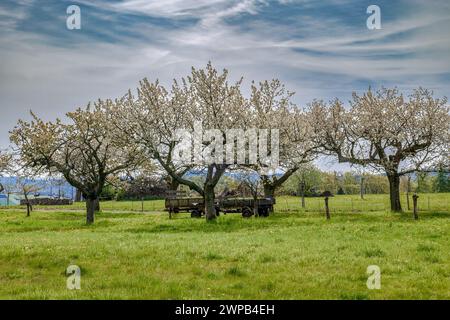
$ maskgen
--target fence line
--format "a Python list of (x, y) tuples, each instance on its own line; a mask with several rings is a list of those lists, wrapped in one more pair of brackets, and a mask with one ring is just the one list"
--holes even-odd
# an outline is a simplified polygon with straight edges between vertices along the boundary
[[(332, 212), (360, 212), (389, 211), (390, 207), (388, 195), (383, 197), (371, 195), (367, 195), (366, 199), (362, 200), (358, 198), (346, 196), (340, 196), (330, 197), (329, 202), (329, 207)], [(281, 196), (276, 199), (277, 201), (274, 208), (276, 212), (325, 212), (324, 201), (324, 197), (305, 197), (305, 208), (302, 208), (300, 197), (289, 197)], [(101, 211), (148, 212), (160, 212), (164, 211), (164, 200), (147, 200), (142, 204), (141, 200), (131, 200), (127, 201), (109, 201), (101, 202)], [(443, 194), (440, 198), (438, 194), (430, 195), (425, 194), (423, 195), (419, 194), (418, 203), (418, 207), (419, 211), (426, 212), (436, 211), (443, 212), (450, 212), (450, 198), (448, 194)], [(84, 210), (85, 206), (84, 202), (79, 202), (69, 206), (36, 206), (36, 209), (65, 210)], [(402, 194), (401, 201), (403, 210), (407, 212), (412, 212), (412, 206), (407, 211), (406, 197)], [(21, 208), (17, 206), (11, 206), (10, 209)], [(6, 209), (7, 207), (0, 207)]]
[[(342, 199), (331, 197), (329, 201), (329, 207), (334, 212), (363, 212), (386, 211), (390, 210), (389, 198), (383, 201), (365, 200), (349, 198), (351, 199)], [(305, 198), (305, 208), (302, 208), (301, 203), (301, 198), (298, 199), (298, 203), (292, 199), (297, 199), (297, 198), (291, 198), (289, 202), (286, 198), (283, 202), (278, 202), (275, 206), (275, 211), (280, 212), (325, 212), (324, 202), (324, 198), (320, 197), (315, 198)], [(419, 196), (418, 203), (418, 209), (423, 212), (444, 211), (450, 212), (449, 199), (433, 199), (429, 196)], [(412, 212), (414, 208), (407, 209), (406, 200), (407, 199), (401, 200), (402, 207), (405, 212)]]

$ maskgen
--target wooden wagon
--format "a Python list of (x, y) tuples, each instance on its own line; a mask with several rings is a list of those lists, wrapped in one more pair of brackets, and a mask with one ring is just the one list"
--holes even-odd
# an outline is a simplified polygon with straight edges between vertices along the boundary
[(165, 206), (166, 210), (168, 210), (170, 215), (173, 213), (178, 213), (183, 211), (187, 212), (191, 212), (192, 217), (202, 216), (204, 209), (204, 199), (200, 197), (198, 198), (165, 198)]
[(250, 198), (227, 198), (219, 202), (219, 210), (225, 213), (241, 213), (243, 217), (251, 217), (255, 213), (255, 209), (259, 216), (263, 216), (264, 217), (268, 216), (270, 211), (273, 211), (273, 206), (275, 203), (275, 198), (260, 198), (256, 199)]
[[(215, 204), (217, 216), (222, 212), (225, 214), (230, 213), (241, 213), (243, 217), (251, 217), (256, 211), (259, 216), (265, 217), (269, 215), (269, 212), (273, 210), (273, 206), (275, 203), (275, 198), (260, 198), (256, 199), (250, 198), (228, 198), (224, 199), (216, 199)], [(182, 211), (191, 213), (191, 217), (201, 217), (204, 213), (204, 198), (166, 198), (165, 203), (165, 207), (169, 214), (182, 212)]]

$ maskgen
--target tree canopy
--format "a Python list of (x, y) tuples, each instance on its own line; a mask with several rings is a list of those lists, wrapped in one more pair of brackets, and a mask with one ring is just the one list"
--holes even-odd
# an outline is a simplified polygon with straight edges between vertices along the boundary
[[(11, 166), (12, 157), (11, 154), (3, 152), (0, 149), (0, 177), (1, 177), (7, 172), (8, 172)], [(4, 187), (0, 180), (0, 192), (2, 192), (4, 191)]]
[(111, 125), (111, 119), (114, 115), (113, 110), (114, 104), (111, 100), (99, 101), (92, 106), (90, 105), (85, 109), (80, 109), (66, 114), (67, 124), (58, 119), (54, 122), (45, 122), (32, 113), (34, 119), (30, 122), (19, 120), (18, 124), (11, 132), (11, 141), (17, 146), (17, 150), (24, 165), (35, 169), (37, 173), (44, 172), (58, 172), (73, 186), (82, 192), (87, 202), (87, 223), (92, 223), (99, 196), (108, 178), (113, 175), (137, 165), (142, 160), (138, 147), (122, 136), (118, 138), (118, 133)]
[(324, 154), (336, 156), (339, 162), (347, 162), (353, 164), (367, 166), (383, 170), (389, 179), (390, 187), (391, 211), (401, 211), (399, 192), (400, 176), (429, 166), (441, 158), (443, 153), (448, 152), (449, 147), (448, 134), (450, 125), (449, 110), (446, 99), (434, 98), (432, 92), (421, 88), (417, 89), (407, 98), (396, 89), (388, 89), (384, 88), (376, 92), (370, 90), (359, 96), (355, 92), (347, 110), (339, 99), (327, 104), (322, 101), (314, 101), (310, 107), (310, 122), (314, 130), (314, 140)]
[[(391, 210), (401, 211), (399, 194), (400, 176), (419, 170), (448, 163), (450, 117), (446, 99), (433, 98), (433, 92), (420, 88), (415, 90), (407, 98), (396, 89), (369, 90), (361, 95), (354, 93), (348, 108), (337, 99), (328, 103), (316, 99), (305, 110), (292, 103), (293, 92), (288, 91), (279, 80), (252, 82), (248, 97), (242, 89), (243, 77), (231, 82), (227, 69), (219, 72), (209, 62), (204, 69), (192, 68), (190, 75), (173, 82), (169, 89), (157, 81), (141, 80), (135, 94), (131, 91), (120, 98), (103, 100), (68, 113), (64, 119), (46, 122), (34, 114), (30, 122), (19, 120), (10, 137), (23, 164), (37, 172), (58, 173), (85, 196), (87, 207), (87, 222), (92, 224), (100, 195), (107, 181), (122, 174), (148, 166), (163, 173), (170, 188), (176, 189), (180, 183), (195, 191), (205, 199), (205, 214), (208, 219), (215, 219), (215, 197), (216, 187), (226, 171), (246, 169), (258, 173), (265, 197), (273, 197), (277, 189), (302, 167), (315, 159), (319, 154), (333, 156), (339, 161), (383, 171), (389, 180)], [(8, 165), (9, 156), (0, 152), (0, 175)], [(202, 179), (192, 179), (188, 175), (191, 171), (203, 175)], [(357, 183), (352, 181), (349, 185), (358, 189)], [(358, 187), (363, 195), (363, 183)]]

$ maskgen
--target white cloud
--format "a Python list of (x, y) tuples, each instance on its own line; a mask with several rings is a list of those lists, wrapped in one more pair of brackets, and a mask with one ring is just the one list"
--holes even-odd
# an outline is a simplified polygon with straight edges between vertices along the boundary
[(93, 6), (105, 9), (111, 10), (122, 13), (133, 13), (155, 17), (176, 18), (194, 18), (202, 21), (203, 24), (208, 25), (219, 21), (224, 18), (231, 17), (243, 13), (256, 14), (258, 6), (267, 4), (265, 0), (172, 0), (159, 1), (157, 0), (127, 0), (120, 2), (116, 2), (112, 3), (104, 0), (99, 0), (95, 1), (80, 1), (86, 5)]
[(7, 9), (0, 4), (0, 30), (5, 32), (6, 31), (13, 31), (21, 21), (24, 21), (29, 15), (29, 7), (33, 4), (34, 0), (18, 0), (15, 7), (11, 9), (11, 8)]

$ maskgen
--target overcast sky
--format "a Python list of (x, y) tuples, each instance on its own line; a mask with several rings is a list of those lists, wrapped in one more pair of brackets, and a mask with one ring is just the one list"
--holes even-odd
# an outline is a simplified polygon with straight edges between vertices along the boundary
[[(437, 96), (450, 96), (450, 0), (422, 1), (335, 0), (327, 1), (305, 0), (157, 0), (90, 1), (38, 0), (0, 1), (0, 148), (9, 144), (8, 132), (19, 118), (27, 118), (30, 109), (46, 119), (61, 117), (66, 112), (98, 98), (117, 97), (134, 88), (143, 77), (169, 84), (172, 78), (187, 75), (191, 66), (202, 67), (210, 60), (218, 68), (227, 68), (234, 79), (244, 75), (245, 81), (279, 78), (295, 93), (295, 102), (301, 106), (315, 98), (328, 100), (336, 96), (347, 102), (353, 91), (361, 91), (369, 87), (396, 86), (406, 92), (417, 86), (432, 88)], [(66, 26), (66, 8), (73, 3), (81, 8), (81, 30), (68, 30)], [(370, 30), (366, 27), (367, 7), (376, 3), (381, 9), (382, 30)]]

